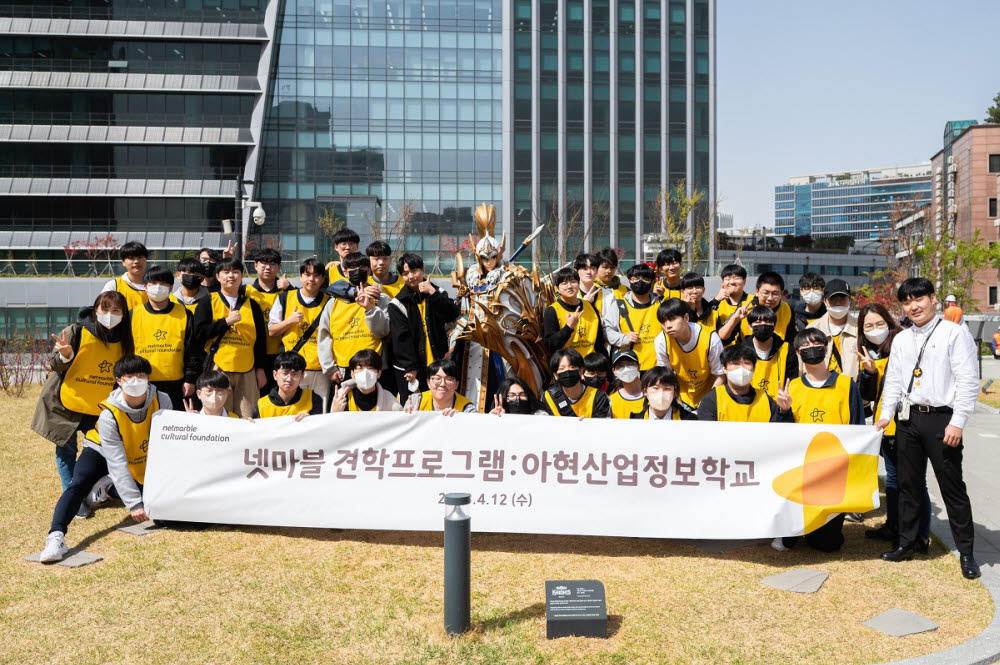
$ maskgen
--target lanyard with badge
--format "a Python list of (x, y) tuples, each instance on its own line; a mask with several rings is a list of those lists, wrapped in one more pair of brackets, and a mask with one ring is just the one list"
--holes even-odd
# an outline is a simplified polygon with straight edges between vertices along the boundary
[(910, 414), (910, 394), (914, 386), (920, 386), (920, 378), (924, 372), (920, 366), (924, 353), (931, 337), (940, 323), (940, 318), (928, 333), (918, 353), (916, 363), (911, 375), (909, 384), (906, 392), (903, 396), (898, 407), (897, 417), (897, 421), (908, 421)]

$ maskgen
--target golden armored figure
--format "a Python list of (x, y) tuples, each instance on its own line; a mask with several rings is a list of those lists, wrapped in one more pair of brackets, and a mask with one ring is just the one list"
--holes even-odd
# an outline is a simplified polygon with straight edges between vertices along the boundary
[[(456, 360), (463, 368), (461, 392), (484, 412), (491, 408), (495, 390), (506, 375), (513, 373), (526, 381), (539, 396), (548, 378), (547, 356), (541, 342), (543, 309), (554, 300), (551, 284), (540, 282), (536, 270), (530, 272), (503, 259), (505, 235), (498, 241), (495, 237), (496, 211), (494, 206), (483, 203), (474, 212), (479, 241), (473, 243), (476, 264), (465, 270), (461, 254), (456, 254), (456, 269), (452, 274), (453, 285), (458, 289), (459, 296), (465, 299), (465, 319), (457, 335)], [(511, 259), (515, 258), (540, 233), (541, 226), (523, 242)]]

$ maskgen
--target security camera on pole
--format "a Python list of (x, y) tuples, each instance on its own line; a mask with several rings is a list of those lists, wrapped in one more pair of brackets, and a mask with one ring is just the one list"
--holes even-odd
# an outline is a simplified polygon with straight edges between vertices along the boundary
[(242, 260), (243, 256), (243, 211), (253, 207), (252, 220), (257, 226), (261, 226), (265, 223), (266, 215), (260, 202), (250, 200), (243, 192), (244, 183), (253, 185), (255, 181), (245, 180), (240, 175), (237, 180), (237, 185), (235, 199), (235, 218), (222, 220), (223, 233), (227, 235), (236, 233), (234, 258)]

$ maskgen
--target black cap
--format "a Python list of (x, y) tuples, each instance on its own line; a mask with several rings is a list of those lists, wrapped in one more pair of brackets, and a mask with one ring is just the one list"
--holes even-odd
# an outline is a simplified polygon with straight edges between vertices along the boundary
[(620, 361), (618, 360), (627, 359), (631, 360), (637, 364), (639, 364), (639, 360), (637, 354), (633, 351), (629, 349), (620, 349), (613, 354), (612, 367)]
[(471, 495), (468, 493), (449, 493), (445, 495), (445, 505), (466, 505), (471, 503)]
[(824, 291), (824, 297), (829, 298), (833, 296), (842, 294), (851, 297), (851, 290), (849, 284), (845, 281), (841, 279), (832, 279), (826, 283)]

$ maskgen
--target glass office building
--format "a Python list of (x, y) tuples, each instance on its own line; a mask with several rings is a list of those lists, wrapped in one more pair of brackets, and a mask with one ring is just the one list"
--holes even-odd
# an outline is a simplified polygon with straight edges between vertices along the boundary
[(878, 239), (891, 224), (891, 216), (896, 209), (915, 209), (930, 201), (932, 183), (930, 163), (916, 165), (858, 171), (792, 177), (788, 183), (775, 188), (775, 233), (779, 235), (812, 236), (849, 236), (859, 240)]

